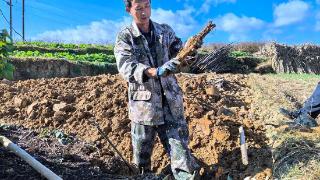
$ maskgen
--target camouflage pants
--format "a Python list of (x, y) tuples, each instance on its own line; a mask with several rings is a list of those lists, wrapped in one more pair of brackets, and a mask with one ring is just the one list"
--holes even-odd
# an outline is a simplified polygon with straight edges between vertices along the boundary
[(312, 94), (306, 101), (304, 104), (303, 109), (302, 107), (299, 111), (299, 114), (304, 114), (309, 113), (312, 118), (316, 118), (320, 113), (320, 83), (318, 83), (317, 87), (315, 89)]
[(188, 145), (189, 136), (187, 124), (184, 120), (180, 122), (176, 122), (173, 118), (168, 105), (164, 105), (165, 119), (165, 124), (156, 126), (151, 126), (138, 124), (133, 122), (131, 124), (131, 130), (133, 150), (133, 162), (141, 169), (145, 171), (149, 171), (151, 167), (151, 158), (155, 137), (157, 133), (167, 153), (170, 157), (171, 163), (171, 167), (174, 177), (179, 180), (194, 179), (193, 175), (196, 164), (193, 160)]

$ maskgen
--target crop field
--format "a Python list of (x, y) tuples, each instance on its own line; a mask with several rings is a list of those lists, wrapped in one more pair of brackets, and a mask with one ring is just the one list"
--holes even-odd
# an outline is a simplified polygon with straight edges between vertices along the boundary
[(10, 57), (23, 59), (26, 58), (44, 58), (62, 60), (77, 61), (93, 63), (115, 63), (115, 58), (113, 54), (113, 46), (111, 45), (106, 46), (100, 45), (78, 44), (80, 45), (70, 44), (56, 43), (34, 42), (17, 42), (14, 46), (14, 51), (10, 55)]

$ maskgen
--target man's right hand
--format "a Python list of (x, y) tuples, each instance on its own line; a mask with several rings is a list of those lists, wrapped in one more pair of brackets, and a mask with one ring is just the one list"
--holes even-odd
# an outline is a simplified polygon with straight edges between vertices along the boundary
[(157, 76), (157, 69), (155, 68), (148, 68), (147, 71), (146, 69), (144, 73), (150, 78), (156, 78)]
[(174, 59), (172, 59), (169, 61), (163, 64), (161, 67), (157, 68), (157, 76), (159, 77), (169, 75), (167, 74), (172, 73), (176, 71), (177, 70), (177, 66), (180, 64), (180, 60), (179, 62), (178, 60), (173, 58)]

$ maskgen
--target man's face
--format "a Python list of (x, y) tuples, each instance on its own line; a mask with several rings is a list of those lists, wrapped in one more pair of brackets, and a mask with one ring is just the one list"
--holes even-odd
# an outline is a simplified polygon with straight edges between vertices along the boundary
[(144, 24), (149, 23), (150, 18), (151, 14), (150, 0), (134, 0), (132, 1), (132, 5), (131, 7), (126, 9), (131, 15), (136, 23), (139, 24)]

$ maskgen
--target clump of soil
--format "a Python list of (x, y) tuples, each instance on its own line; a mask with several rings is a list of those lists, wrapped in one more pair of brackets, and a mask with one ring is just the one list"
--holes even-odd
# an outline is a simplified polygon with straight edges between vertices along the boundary
[[(132, 153), (130, 131), (130, 121), (128, 117), (127, 100), (127, 83), (118, 75), (103, 75), (92, 77), (42, 79), (36, 80), (19, 81), (12, 84), (0, 83), (0, 123), (21, 125), (26, 128), (39, 129), (58, 129), (68, 134), (95, 145), (99, 150), (99, 162), (103, 161), (116, 162), (125, 168), (119, 159), (112, 159), (115, 155), (107, 142), (89, 122), (90, 118), (95, 118), (97, 122), (127, 160), (131, 159)], [(265, 130), (262, 126), (255, 122), (253, 117), (250, 117), (249, 111), (251, 101), (250, 97), (251, 93), (246, 84), (247, 76), (243, 75), (231, 75), (205, 74), (199, 75), (179, 74), (178, 79), (184, 93), (185, 116), (189, 124), (190, 138), (190, 147), (194, 156), (203, 167), (201, 174), (208, 179), (231, 176), (236, 179), (248, 176), (264, 178), (271, 175), (271, 169), (272, 164), (271, 153), (267, 145), (267, 139), (264, 134)], [(153, 170), (158, 173), (165, 172), (169, 164), (169, 160), (161, 144), (157, 139), (152, 159)], [(239, 143), (238, 128), (243, 125), (247, 138), (250, 165), (246, 166), (242, 165)], [(122, 168), (107, 173), (121, 175), (128, 175), (128, 169)], [(107, 169), (114, 166), (103, 162), (100, 167)], [(92, 166), (96, 164), (91, 162)]]

